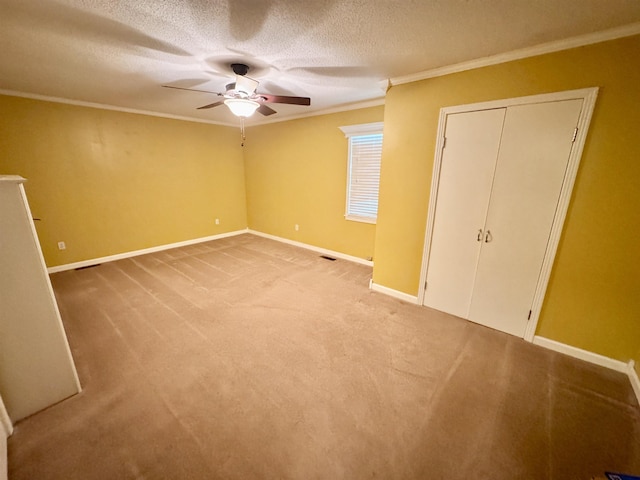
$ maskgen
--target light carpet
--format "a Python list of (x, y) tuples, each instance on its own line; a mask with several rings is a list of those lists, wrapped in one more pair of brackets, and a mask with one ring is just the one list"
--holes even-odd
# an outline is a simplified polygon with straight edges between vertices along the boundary
[(369, 291), (370, 268), (342, 260), (329, 261), (312, 252), (248, 234), (51, 275), (84, 392), (18, 423), (8, 444), (10, 480), (95, 479), (586, 479), (609, 470), (640, 474), (640, 410), (626, 376), (539, 347), (455, 317)]

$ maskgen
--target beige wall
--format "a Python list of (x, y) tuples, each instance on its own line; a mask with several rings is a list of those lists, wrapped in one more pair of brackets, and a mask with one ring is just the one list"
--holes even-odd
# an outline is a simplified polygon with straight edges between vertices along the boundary
[(542, 313), (537, 334), (564, 343), (626, 362), (637, 354), (640, 343), (640, 294), (640, 250), (638, 241), (640, 232), (640, 138), (638, 131), (640, 124), (640, 67), (640, 36), (623, 39), (393, 87), (387, 94), (386, 104), (379, 219), (376, 232), (374, 279), (376, 283), (413, 295), (417, 295), (439, 111), (441, 107), (596, 86), (601, 87)]
[[(247, 228), (243, 156), (236, 129), (197, 123), (4, 96), (0, 97), (0, 174), (18, 174), (28, 179), (25, 187), (34, 217), (43, 219), (36, 224), (47, 265), (54, 266)], [(63, 251), (57, 249), (58, 241), (65, 241), (67, 249)], [(214, 219), (220, 218), (220, 224), (215, 226)]]
[[(345, 220), (348, 142), (339, 126), (383, 121), (384, 110), (382, 106), (253, 127), (248, 130), (245, 151), (245, 162), (249, 227), (255, 230), (365, 259), (373, 256), (375, 231), (375, 225)], [(294, 229), (295, 224), (299, 224), (299, 232)]]

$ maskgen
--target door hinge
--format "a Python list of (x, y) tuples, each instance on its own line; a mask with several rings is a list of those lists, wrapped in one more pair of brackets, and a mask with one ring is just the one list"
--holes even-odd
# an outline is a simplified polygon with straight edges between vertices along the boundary
[(575, 127), (573, 134), (572, 141), (572, 143), (574, 143), (577, 137), (578, 131), (578, 127)]
[(532, 314), (532, 310), (530, 310), (528, 316), (527, 320), (530, 320)]
[(426, 292), (427, 286), (427, 281), (425, 281), (424, 284), (424, 289)]
[(446, 146), (447, 140), (447, 137), (443, 137), (443, 141), (442, 148), (443, 150)]

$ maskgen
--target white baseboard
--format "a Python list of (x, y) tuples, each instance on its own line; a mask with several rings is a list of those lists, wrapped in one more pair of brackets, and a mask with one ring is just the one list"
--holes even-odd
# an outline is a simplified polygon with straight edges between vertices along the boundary
[(368, 266), (373, 266), (373, 262), (371, 261), (339, 252), (330, 250), (315, 246), (265, 233), (249, 229), (248, 233), (252, 234), (298, 247), (303, 248), (336, 258), (346, 260)]
[(248, 229), (241, 230), (203, 237), (164, 245), (107, 256), (51, 267), (47, 269), (48, 273), (53, 273), (105, 263), (113, 261), (161, 251), (205, 242), (234, 236), (247, 233)]
[(562, 353), (588, 362), (594, 364), (608, 368), (628, 375), (631, 385), (640, 405), (640, 380), (634, 366), (634, 361), (631, 360), (627, 363), (559, 342), (544, 337), (534, 336), (533, 343), (542, 347)]
[(640, 379), (634, 367), (634, 361), (630, 360), (628, 364), (627, 363), (628, 372), (627, 372), (633, 389), (636, 395), (639, 405), (640, 403)]
[(624, 362), (572, 346), (543, 337), (538, 336), (534, 336), (533, 343), (548, 349), (552, 350), (598, 365), (623, 373), (628, 373), (628, 364)]
[(387, 287), (377, 284), (370, 280), (369, 288), (373, 291), (387, 295), (406, 302), (414, 304), (418, 304), (418, 297)]

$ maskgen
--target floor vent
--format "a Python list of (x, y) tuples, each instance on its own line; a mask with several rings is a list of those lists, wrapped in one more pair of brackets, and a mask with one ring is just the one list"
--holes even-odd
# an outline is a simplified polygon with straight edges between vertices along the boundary
[(330, 261), (334, 261), (337, 259), (329, 256), (323, 255), (322, 255), (319, 257)]

